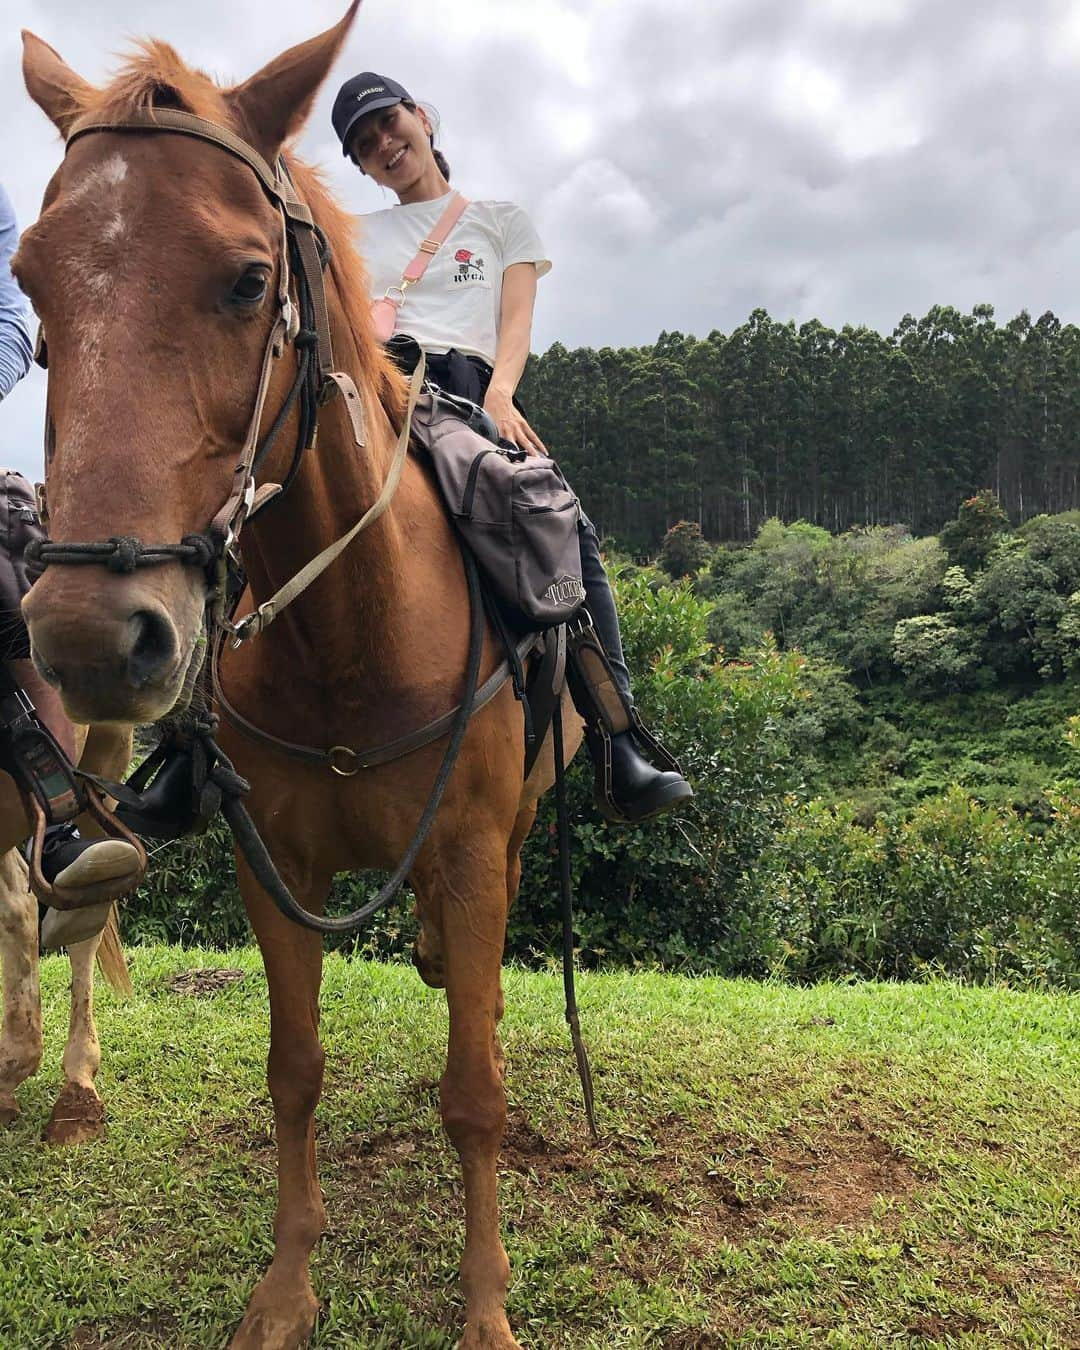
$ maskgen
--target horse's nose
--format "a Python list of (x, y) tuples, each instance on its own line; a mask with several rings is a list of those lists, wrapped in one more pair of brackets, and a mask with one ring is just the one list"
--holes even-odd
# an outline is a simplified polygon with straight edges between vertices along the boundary
[(172, 675), (179, 651), (177, 630), (165, 610), (142, 608), (132, 613), (127, 621), (131, 642), (127, 659), (127, 680), (132, 687), (142, 690)]

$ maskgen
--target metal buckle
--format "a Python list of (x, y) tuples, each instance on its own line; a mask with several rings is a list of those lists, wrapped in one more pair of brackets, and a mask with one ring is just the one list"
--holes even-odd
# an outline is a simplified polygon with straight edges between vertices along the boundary
[[(405, 291), (409, 283), (403, 279), (401, 283), (397, 285), (392, 285), (388, 287), (383, 298), (399, 306), (404, 302), (405, 295)], [(400, 297), (398, 300), (394, 300), (393, 292), (397, 292)]]
[[(348, 778), (356, 775), (362, 766), (355, 750), (343, 745), (335, 745), (328, 750), (327, 757), (331, 771), (339, 776)], [(349, 767), (344, 767), (335, 761), (335, 758), (340, 759), (348, 756)]]
[(424, 239), (419, 246), (419, 251), (433, 256), (441, 246), (440, 242), (430, 239)]

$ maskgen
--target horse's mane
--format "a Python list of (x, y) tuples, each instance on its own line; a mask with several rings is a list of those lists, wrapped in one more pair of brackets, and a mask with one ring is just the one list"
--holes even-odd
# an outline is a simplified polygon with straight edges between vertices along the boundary
[[(367, 270), (353, 242), (356, 220), (335, 199), (319, 171), (288, 152), (289, 169), (298, 192), (327, 238), (331, 252), (329, 270), (359, 353), (361, 379), (367, 382), (397, 425), (403, 408), (404, 386), (372, 332), (368, 318), (369, 290)], [(169, 44), (152, 39), (140, 43), (109, 84), (99, 89), (86, 86), (77, 94), (78, 113), (105, 121), (119, 121), (134, 113), (155, 107), (177, 108), (244, 135), (244, 128), (238, 126), (225, 90), (201, 71), (189, 67)]]

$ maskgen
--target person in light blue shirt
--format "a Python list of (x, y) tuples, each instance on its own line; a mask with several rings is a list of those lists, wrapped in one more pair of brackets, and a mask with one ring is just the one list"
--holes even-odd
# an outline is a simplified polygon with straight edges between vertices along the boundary
[(5, 189), (0, 183), (0, 399), (5, 398), (29, 369), (33, 351), (29, 326), (27, 304), (11, 273), (10, 263), (18, 242), (18, 231), (14, 211)]

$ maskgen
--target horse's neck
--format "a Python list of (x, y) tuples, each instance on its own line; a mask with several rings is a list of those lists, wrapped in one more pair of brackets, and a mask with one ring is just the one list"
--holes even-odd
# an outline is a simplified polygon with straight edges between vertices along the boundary
[[(366, 398), (366, 445), (356, 448), (338, 398), (321, 410), (317, 447), (304, 452), (306, 462), (288, 493), (270, 506), (263, 521), (252, 525), (255, 545), (250, 575), (254, 599), (260, 603), (354, 525), (379, 495), (389, 471), (392, 430), (383, 411)], [(311, 588), (296, 599), (277, 624), (297, 648), (296, 659), (303, 665), (311, 652), (339, 652), (352, 666), (368, 647), (376, 647), (389, 657), (393, 647), (392, 615), (406, 582), (401, 531), (392, 511), (356, 538)], [(408, 483), (399, 490), (408, 498)]]
[[(389, 510), (351, 543), (318, 581), (283, 613), (266, 636), (272, 659), (251, 677), (276, 683), (298, 682), (335, 693), (334, 700), (383, 711), (387, 719), (413, 725), (419, 712), (444, 711), (446, 671), (423, 659), (435, 643), (455, 662), (456, 633), (442, 634), (438, 630), (460, 618), (460, 576), (455, 574), (455, 546), (443, 512), (419, 466), (409, 461)], [(255, 601), (260, 603), (355, 524), (380, 494), (390, 470), (397, 435), (370, 379), (365, 382), (355, 342), (332, 300), (331, 316), (336, 361), (356, 380), (365, 409), (366, 445), (357, 448), (340, 396), (321, 409), (317, 447), (305, 452), (306, 463), (287, 494), (270, 505), (263, 521), (254, 521), (249, 576)]]

